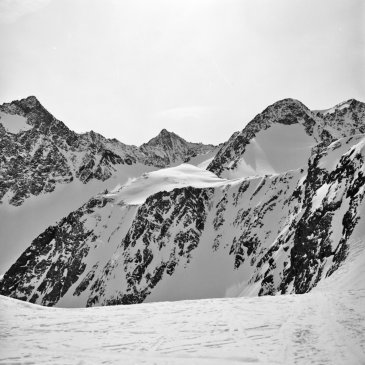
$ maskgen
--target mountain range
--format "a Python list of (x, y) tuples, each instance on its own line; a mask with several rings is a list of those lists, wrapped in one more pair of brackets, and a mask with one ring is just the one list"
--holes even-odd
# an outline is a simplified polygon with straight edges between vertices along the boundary
[(190, 143), (175, 134), (163, 129), (158, 136), (139, 147), (126, 145), (115, 139), (106, 139), (101, 135), (92, 131), (84, 134), (78, 134), (72, 131), (62, 122), (58, 120), (47, 111), (34, 96), (0, 106), (0, 120), (1, 166), (2, 178), (0, 182), (0, 202), (8, 202), (12, 205), (19, 206), (29, 197), (54, 191), (58, 184), (67, 184), (76, 179), (85, 184), (92, 180), (105, 181), (115, 174), (124, 166), (131, 166), (137, 164), (161, 168), (189, 161), (199, 155), (206, 155), (215, 150), (216, 146), (199, 143)]
[[(216, 146), (190, 143), (173, 133), (164, 130), (156, 137), (139, 147), (125, 145), (116, 140), (109, 140), (96, 133), (76, 134), (46, 111), (34, 96), (0, 106), (1, 173), (0, 186), (1, 209), (8, 215), (27, 210), (38, 217), (31, 235), (17, 219), (19, 234), (3, 222), (3, 241), (18, 238), (24, 251), (7, 271), (0, 282), (0, 294), (48, 306), (75, 307), (138, 303), (150, 301), (306, 293), (337, 271), (355, 249), (364, 259), (365, 131), (365, 104), (352, 99), (325, 110), (311, 110), (295, 99), (284, 99), (268, 107), (222, 145)], [(83, 187), (79, 200), (68, 205), (57, 192), (63, 189), (64, 196), (71, 196), (72, 187)], [(41, 200), (51, 202), (46, 210), (35, 209)], [(65, 207), (47, 218), (54, 204)]]

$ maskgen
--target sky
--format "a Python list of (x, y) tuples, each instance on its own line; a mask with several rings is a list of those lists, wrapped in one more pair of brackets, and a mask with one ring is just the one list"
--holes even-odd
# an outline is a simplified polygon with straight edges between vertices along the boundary
[(219, 143), (228, 139), (232, 133), (243, 128), (253, 117), (275, 101), (289, 97), (300, 100), (311, 109), (325, 109), (352, 97), (365, 102), (365, 1), (360, 0), (86, 0), (0, 0), (0, 104), (33, 95), (58, 119), (77, 132), (96, 131), (109, 138), (116, 138), (125, 143), (139, 145), (149, 140), (165, 128), (192, 142)]

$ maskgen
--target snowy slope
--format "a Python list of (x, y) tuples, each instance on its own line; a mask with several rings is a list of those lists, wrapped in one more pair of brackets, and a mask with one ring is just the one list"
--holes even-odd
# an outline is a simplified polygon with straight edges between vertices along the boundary
[(4, 274), (27, 247), (29, 244), (29, 237), (36, 237), (45, 230), (48, 226), (53, 225), (62, 218), (80, 207), (93, 196), (107, 189), (111, 190), (117, 186), (138, 177), (145, 172), (156, 170), (154, 166), (147, 166), (138, 163), (131, 166), (127, 165), (116, 166), (116, 171), (113, 176), (105, 181), (93, 180), (84, 185), (81, 181), (75, 180), (68, 184), (61, 184), (55, 187), (55, 191), (49, 194), (41, 194), (37, 196), (31, 196), (19, 207), (6, 203), (0, 204), (0, 230), (1, 244), (0, 267), (0, 274)]
[(268, 129), (258, 132), (255, 137), (251, 139), (241, 159), (235, 165), (234, 169), (222, 171), (221, 177), (234, 178), (254, 176), (263, 176), (267, 174), (276, 174), (299, 168), (305, 166), (311, 154), (312, 148), (317, 145), (316, 139), (306, 133), (305, 128), (301, 123), (290, 125), (277, 124)]
[(141, 176), (118, 188), (113, 189), (113, 191), (105, 196), (114, 200), (116, 204), (139, 205), (143, 204), (148, 197), (159, 192), (164, 191), (168, 192), (174, 189), (190, 186), (200, 188), (215, 186), (220, 186), (225, 184), (226, 180), (219, 178), (211, 172), (202, 169), (189, 164), (181, 164), (180, 166), (163, 169), (149, 173), (145, 173)]
[(213, 299), (187, 301), (151, 303), (146, 304), (79, 309), (47, 308), (0, 296), (0, 336), (2, 340), (0, 355), (0, 364), (22, 364), (26, 362), (41, 364), (165, 364), (240, 364), (245, 363), (270, 364), (339, 364), (359, 365), (365, 363), (365, 286), (364, 265), (357, 265), (357, 258), (351, 256), (350, 265), (345, 264), (333, 277), (323, 281), (325, 287), (305, 295), (289, 295), (270, 297)]

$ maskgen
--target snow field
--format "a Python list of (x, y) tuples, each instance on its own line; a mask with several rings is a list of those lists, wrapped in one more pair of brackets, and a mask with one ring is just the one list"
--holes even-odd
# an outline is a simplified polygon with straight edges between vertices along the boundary
[(7, 132), (9, 132), (13, 134), (17, 134), (23, 131), (25, 131), (33, 128), (33, 126), (29, 125), (27, 122), (27, 118), (24, 117), (19, 115), (14, 115), (2, 112), (0, 112), (0, 124), (2, 124)]
[(0, 334), (1, 338), (0, 364), (65, 364), (239, 364), (246, 363), (269, 364), (363, 364), (365, 360), (365, 326), (364, 309), (365, 289), (343, 291), (323, 291), (302, 295), (290, 295), (271, 297), (211, 299), (189, 301), (153, 303), (136, 305), (77, 309), (63, 309), (42, 307), (1, 296)]

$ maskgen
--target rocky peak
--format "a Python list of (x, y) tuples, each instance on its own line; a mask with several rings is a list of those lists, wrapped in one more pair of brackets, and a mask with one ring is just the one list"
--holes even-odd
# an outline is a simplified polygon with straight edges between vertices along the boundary
[(358, 103), (362, 104), (364, 104), (360, 102), (353, 98), (350, 99), (344, 102), (345, 103), (349, 105), (350, 106), (358, 104)]
[(247, 126), (254, 123), (262, 124), (263, 119), (264, 120), (270, 123), (294, 124), (299, 122), (300, 118), (304, 118), (311, 112), (306, 106), (296, 99), (287, 98), (274, 103), (266, 108), (263, 112), (257, 115)]
[(173, 148), (174, 144), (178, 143), (181, 144), (185, 144), (189, 143), (184, 140), (184, 139), (172, 132), (167, 131), (166, 129), (162, 129), (160, 133), (149, 141), (141, 146), (142, 150), (145, 147), (150, 146), (154, 147), (156, 146), (160, 146), (166, 148)]
[(360, 133), (365, 133), (365, 103), (359, 101), (355, 99), (350, 99), (338, 104), (331, 108), (323, 110), (317, 110), (313, 112), (321, 119), (325, 126), (329, 126), (332, 130), (336, 131), (336, 136), (337, 138)]
[(320, 147), (327, 146), (336, 139), (343, 137), (365, 132), (365, 104), (353, 99), (343, 102), (330, 109), (318, 111), (312, 111), (299, 101), (294, 99), (287, 98), (279, 101), (271, 105), (249, 122), (241, 132), (235, 134), (231, 138), (219, 151), (207, 169), (220, 176), (226, 170), (235, 170), (244, 156), (246, 148), (257, 135), (263, 131), (268, 129), (275, 124), (282, 124), (286, 125), (301, 124), (304, 128), (306, 135), (312, 138), (314, 143)]
[(68, 134), (71, 132), (62, 122), (57, 120), (52, 114), (47, 111), (35, 96), (29, 96), (29, 97), (0, 105), (0, 110), (8, 114), (15, 115), (19, 115), (24, 117), (27, 119), (27, 123), (36, 128), (31, 132), (29, 132), (34, 134), (37, 130), (43, 134), (46, 135), (62, 132)]
[(166, 167), (172, 164), (187, 162), (193, 157), (202, 154), (206, 154), (213, 151), (216, 147), (212, 145), (205, 145), (201, 143), (194, 143), (188, 142), (184, 139), (176, 134), (163, 128), (159, 134), (148, 142), (140, 146), (140, 151), (146, 155), (145, 164), (152, 165), (159, 167)]
[(85, 139), (91, 143), (95, 144), (99, 144), (102, 141), (107, 139), (103, 137), (103, 136), (98, 133), (97, 133), (92, 130), (89, 132), (87, 132), (82, 135)]
[(331, 108), (322, 110), (318, 110), (312, 111), (323, 116), (326, 116), (332, 114), (342, 114), (346, 112), (347, 111), (363, 111), (365, 108), (365, 103), (364, 103), (352, 98), (352, 99), (347, 100), (335, 105)]
[(168, 136), (172, 133), (168, 131), (164, 128), (164, 130), (163, 128), (159, 134), (161, 136)]
[(139, 157), (142, 161), (143, 156), (136, 147), (126, 146), (119, 142), (111, 141), (92, 131), (85, 134), (78, 134), (72, 131), (62, 122), (58, 120), (43, 107), (36, 97), (32, 96), (27, 98), (0, 105), (0, 111), (6, 115), (17, 115), (23, 117), (25, 123), (34, 127), (16, 134), (8, 133), (3, 127), (0, 131), (2, 133), (0, 144), (2, 157), (1, 170), (3, 178), (0, 184), (0, 201), (6, 201), (15, 206), (21, 205), (29, 196), (53, 192), (58, 184), (68, 184), (76, 178), (85, 183), (92, 179), (105, 181), (116, 171), (114, 165), (131, 164), (135, 163)]
[(220, 176), (223, 171), (228, 169), (235, 168), (241, 159), (246, 150), (246, 148), (257, 135), (259, 133), (270, 128), (275, 124), (291, 125), (301, 123), (304, 125), (307, 134), (313, 134), (313, 128), (316, 123), (316, 116), (303, 104), (299, 101), (294, 99), (286, 98), (275, 103), (269, 106), (256, 116), (253, 120), (249, 122), (241, 132), (236, 132), (224, 146), (219, 151), (208, 167), (208, 170), (213, 172)]
[(20, 100), (20, 103), (30, 108), (38, 108), (43, 107), (39, 101), (35, 96), (30, 96), (26, 98)]
[(16, 114), (23, 116), (28, 112), (35, 108), (39, 107), (40, 105), (39, 101), (33, 96), (26, 97), (28, 98), (13, 101), (9, 103), (5, 103), (1, 105), (0, 106), (0, 110), (2, 111), (13, 115)]
[(290, 98), (284, 98), (286, 99), (279, 100), (276, 102), (267, 107), (267, 109), (273, 109), (271, 108), (278, 109), (287, 109), (289, 108), (294, 109), (298, 108), (303, 109), (309, 110), (308, 109), (303, 103), (296, 99)]
[(29, 96), (29, 97), (18, 100), (13, 101), (10, 103), (4, 103), (1, 107), (8, 108), (12, 108), (19, 109), (26, 113), (27, 113), (35, 109), (44, 109), (40, 102), (39, 101), (35, 96)]

